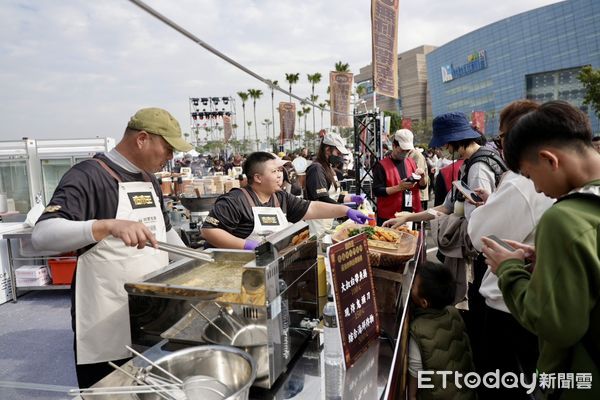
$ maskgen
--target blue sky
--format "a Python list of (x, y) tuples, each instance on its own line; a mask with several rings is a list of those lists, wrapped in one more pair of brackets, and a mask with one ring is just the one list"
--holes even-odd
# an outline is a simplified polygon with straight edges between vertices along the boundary
[[(261, 89), (265, 94), (257, 106), (257, 121), (271, 118), (270, 94), (265, 85), (206, 51), (125, 0), (32, 0), (28, 1), (2, 0), (0, 6), (0, 105), (2, 119), (0, 140), (16, 140), (26, 136), (32, 138), (71, 138), (109, 136), (119, 140), (129, 117), (140, 107), (159, 106), (171, 111), (180, 122), (184, 131), (190, 131), (188, 97), (235, 96), (236, 92), (252, 88)], [(302, 78), (292, 91), (304, 97), (311, 93), (305, 74), (319, 72), (325, 76), (316, 91), (322, 102), (327, 86), (328, 72), (338, 60), (348, 62), (354, 73), (370, 62), (370, 2), (366, 0), (254, 0), (146, 0), (148, 4), (217, 49), (264, 77), (284, 83), (285, 73), (299, 72)], [(400, 0), (399, 36), (398, 49), (400, 53), (426, 43), (438, 46), (480, 27), (509, 16), (556, 2), (552, 0), (504, 0), (491, 6), (484, 0)], [(241, 124), (241, 104), (238, 100), (238, 123)], [(276, 102), (285, 100), (286, 96), (275, 94)], [(259, 135), (264, 135), (264, 127), (259, 124)], [(321, 117), (317, 112), (317, 127)]]

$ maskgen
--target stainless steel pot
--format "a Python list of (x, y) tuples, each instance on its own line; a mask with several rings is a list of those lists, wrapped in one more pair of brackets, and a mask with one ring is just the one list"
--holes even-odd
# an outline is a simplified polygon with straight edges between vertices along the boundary
[[(257, 366), (257, 378), (262, 378), (268, 375), (269, 371), (268, 344), (268, 335), (266, 326), (254, 324), (242, 319), (233, 319), (234, 317), (221, 314), (212, 320), (213, 324), (207, 324), (202, 334), (203, 338), (206, 342), (224, 345), (231, 345), (243, 350), (248, 353), (255, 359)], [(222, 333), (225, 332), (232, 340)], [(219, 329), (214, 326), (215, 324)]]
[[(249, 396), (249, 390), (256, 377), (256, 363), (248, 353), (231, 346), (207, 345), (203, 346), (192, 347), (177, 351), (154, 362), (182, 381), (189, 382), (197, 377), (211, 377), (215, 379), (211, 382), (213, 387), (215, 382), (220, 382), (220, 388), (227, 386), (227, 395), (226, 400), (247, 400)], [(136, 395), (142, 400), (148, 400), (161, 399), (158, 394), (149, 393)], [(152, 366), (148, 366), (145, 371), (168, 379), (166, 374)], [(205, 400), (191, 397), (187, 392), (188, 400)]]

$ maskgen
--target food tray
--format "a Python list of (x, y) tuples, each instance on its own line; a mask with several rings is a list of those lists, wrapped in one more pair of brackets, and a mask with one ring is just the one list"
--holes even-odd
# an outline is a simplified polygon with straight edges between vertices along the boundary
[[(391, 233), (399, 238), (394, 242), (385, 242), (378, 240), (368, 240), (369, 254), (371, 265), (376, 266), (393, 266), (411, 259), (415, 255), (418, 238), (414, 235), (405, 231), (390, 229), (392, 228), (374, 227), (378, 230)], [(368, 225), (350, 224), (344, 224), (344, 226), (331, 237), (334, 242), (339, 242), (348, 238), (350, 230), (369, 226)]]

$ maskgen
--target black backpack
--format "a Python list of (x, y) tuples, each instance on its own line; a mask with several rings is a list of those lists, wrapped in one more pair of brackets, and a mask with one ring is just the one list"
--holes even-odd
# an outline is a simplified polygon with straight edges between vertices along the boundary
[[(495, 150), (481, 146), (464, 164), (464, 170), (459, 179), (468, 186), (468, 172), (473, 165), (479, 162), (483, 162), (489, 166), (495, 175), (495, 187), (497, 187), (503, 174), (509, 170), (499, 153)], [(460, 201), (464, 201), (464, 197), (460, 192), (456, 191), (456, 199)]]

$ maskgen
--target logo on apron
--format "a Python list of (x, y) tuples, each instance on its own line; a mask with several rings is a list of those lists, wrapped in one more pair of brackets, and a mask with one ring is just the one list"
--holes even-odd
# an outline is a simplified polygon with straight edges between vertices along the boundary
[(270, 226), (275, 226), (280, 225), (280, 222), (277, 216), (278, 215), (268, 214), (258, 214), (258, 215), (261, 225)]
[(127, 194), (131, 204), (132, 209), (148, 208), (155, 207), (154, 200), (150, 192), (132, 192)]

